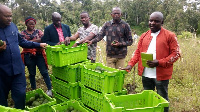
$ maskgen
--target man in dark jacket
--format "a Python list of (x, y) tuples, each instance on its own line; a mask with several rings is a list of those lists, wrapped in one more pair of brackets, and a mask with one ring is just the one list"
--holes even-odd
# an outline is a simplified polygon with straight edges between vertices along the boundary
[(24, 40), (19, 33), (17, 28), (15, 24), (11, 22), (12, 18), (12, 13), (11, 9), (4, 5), (0, 4), (0, 38), (4, 43), (0, 48), (0, 105), (7, 106), (8, 106), (7, 98), (8, 98), (9, 91), (11, 90), (11, 92), (12, 98), (15, 103), (15, 108), (22, 109), (26, 108), (25, 107), (26, 88), (25, 67), (22, 61), (20, 50), (18, 45), (25, 48), (35, 48), (44, 47), (48, 44), (44, 43), (38, 43)]
[(70, 37), (71, 36), (71, 32), (69, 26), (65, 24), (62, 24), (61, 21), (61, 16), (58, 12), (54, 12), (53, 14), (52, 12), (52, 21), (53, 23), (45, 28), (44, 33), (44, 35), (41, 40), (49, 45), (51, 45), (52, 46), (61, 44), (61, 42), (64, 42), (66, 37)]

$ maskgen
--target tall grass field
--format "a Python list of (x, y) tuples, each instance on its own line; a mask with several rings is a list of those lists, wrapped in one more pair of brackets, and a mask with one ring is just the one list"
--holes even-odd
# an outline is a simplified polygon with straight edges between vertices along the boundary
[[(169, 90), (168, 90), (170, 106), (170, 112), (200, 112), (200, 39), (196, 38), (187, 38), (189, 39), (179, 38), (178, 41), (180, 46), (181, 52), (181, 58), (174, 63), (174, 66), (172, 78), (169, 83)], [(142, 91), (143, 90), (141, 78), (138, 74), (137, 69), (137, 64), (132, 70), (131, 72), (126, 75), (124, 82), (124, 87), (128, 87), (125, 85), (129, 84), (133, 86), (134, 88), (133, 93), (138, 93)], [(100, 62), (106, 64), (106, 61), (105, 42), (102, 41), (98, 43), (97, 56), (97, 62)], [(126, 65), (130, 59), (131, 59), (132, 55), (135, 50), (137, 46), (137, 42), (135, 42), (132, 46), (128, 47), (128, 54), (126, 58)]]
[[(173, 72), (172, 79), (170, 79), (169, 88), (168, 95), (169, 93), (170, 107), (170, 112), (200, 112), (200, 52), (200, 39), (198, 38), (187, 38), (189, 39), (182, 38), (178, 38), (179, 46), (180, 44), (181, 54), (181, 58), (174, 63), (174, 67)], [(126, 74), (124, 81), (124, 88), (127, 88), (127, 85), (131, 85), (131, 93), (134, 94), (142, 92), (143, 89), (142, 84), (141, 78), (142, 77), (138, 76), (137, 69), (137, 63), (136, 65), (132, 70), (130, 73)], [(105, 53), (106, 46), (106, 42), (104, 41), (100, 41), (99, 43), (98, 41), (97, 54), (97, 62), (100, 62), (106, 65), (106, 51)], [(44, 92), (47, 89), (42, 77), (39, 71), (37, 71), (37, 76), (36, 74), (37, 82), (37, 88), (43, 88)], [(125, 61), (126, 65), (131, 58), (131, 57), (137, 46), (137, 41), (133, 43), (133, 45), (128, 47), (128, 54), (126, 58), (126, 63)], [(28, 72), (26, 68), (27, 84), (27, 91), (31, 90), (30, 88), (30, 84), (28, 78)], [(13, 103), (10, 97), (9, 101), (9, 105), (13, 107)], [(51, 66), (49, 66), (49, 71), (50, 75), (52, 73), (51, 68)]]

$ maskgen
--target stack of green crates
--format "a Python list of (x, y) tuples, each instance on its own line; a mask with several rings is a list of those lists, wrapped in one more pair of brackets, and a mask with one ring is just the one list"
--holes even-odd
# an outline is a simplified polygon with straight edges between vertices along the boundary
[(74, 45), (75, 41), (71, 41), (69, 46), (65, 46), (64, 44), (60, 45), (51, 46), (47, 46), (46, 53), (47, 57), (47, 61), (49, 65), (52, 65), (52, 76), (51, 74), (52, 84), (55, 96), (54, 97), (58, 100), (60, 100), (56, 102), (62, 103), (63, 99), (67, 100), (72, 99), (76, 99), (80, 98), (80, 88), (78, 82), (80, 81), (81, 77), (81, 71), (79, 63), (87, 61), (87, 55), (88, 47), (86, 43), (84, 44), (82, 44), (76, 47), (71, 47)]
[(127, 95), (127, 90), (123, 88), (125, 74), (127, 73), (126, 71), (113, 68), (105, 66), (101, 63), (92, 63), (87, 60), (87, 49), (88, 49), (86, 44), (81, 45), (75, 48), (70, 48), (74, 43), (73, 41), (70, 46), (61, 45), (51, 46), (47, 47), (46, 51), (47, 55), (48, 64), (52, 66), (52, 75), (51, 75), (53, 90), (53, 94), (57, 101), (57, 105), (52, 106), (53, 112), (62, 112), (66, 111), (70, 106), (74, 106), (78, 111), (87, 112), (97, 111), (98, 112), (163, 112), (164, 107), (168, 107), (169, 103), (163, 98), (154, 91), (144, 91), (141, 93), (135, 94), (131, 94)]
[(84, 63), (79, 65), (81, 65), (81, 81), (79, 85), (81, 88), (81, 99), (84, 104), (93, 109), (96, 111), (102, 111), (105, 107), (106, 98), (105, 95), (108, 94), (117, 94), (115, 95), (122, 93), (126, 94), (126, 92), (121, 92), (124, 91), (123, 87), (124, 81), (124, 77), (127, 72), (123, 70), (120, 70), (105, 66), (103, 64), (99, 63)]
[(106, 93), (121, 92), (123, 88), (124, 81), (124, 77), (127, 72), (124, 70), (120, 70), (113, 68), (105, 66), (101, 63), (83, 63), (85, 64), (81, 64), (82, 68), (81, 73), (81, 84), (82, 84), (87, 87), (91, 88), (99, 92)]

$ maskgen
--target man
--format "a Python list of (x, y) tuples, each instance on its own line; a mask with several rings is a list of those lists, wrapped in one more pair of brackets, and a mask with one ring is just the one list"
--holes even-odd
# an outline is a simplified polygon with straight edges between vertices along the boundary
[[(150, 15), (149, 24), (150, 30), (143, 34), (142, 34), (138, 43), (138, 46), (133, 56), (130, 61), (129, 60), (127, 67), (123, 69), (129, 71), (130, 71), (134, 65), (138, 62), (138, 74), (142, 77), (142, 81), (144, 89), (145, 90), (155, 90), (155, 86), (158, 94), (159, 94), (167, 100), (168, 100), (168, 89), (169, 79), (171, 79), (172, 75), (173, 67), (173, 63), (180, 57), (179, 44), (178, 44), (176, 35), (174, 33), (167, 30), (162, 27), (163, 23), (163, 14), (160, 12), (154, 12)], [(141, 52), (145, 52), (148, 53), (153, 54), (153, 61), (147, 61), (147, 64), (150, 68), (142, 66), (141, 56)], [(165, 108), (165, 112), (168, 112), (168, 108)]]
[[(70, 41), (71, 40), (77, 40), (79, 38), (81, 39), (72, 46), (75, 47), (80, 44), (87, 40), (90, 40), (94, 38), (98, 33), (98, 27), (95, 25), (90, 23), (90, 18), (88, 13), (86, 12), (82, 12), (80, 15), (80, 21), (82, 22), (83, 26), (84, 27), (80, 27), (76, 33), (76, 34), (71, 37), (67, 38), (66, 39), (68, 44)], [(93, 43), (95, 44), (90, 44), (92, 45), (88, 46), (88, 54), (87, 58), (90, 60), (91, 60), (92, 63), (95, 63), (96, 57), (96, 49), (97, 43)]]
[(41, 39), (41, 41), (47, 43), (47, 44), (52, 46), (61, 44), (61, 42), (64, 42), (66, 37), (70, 37), (71, 36), (71, 32), (69, 26), (61, 23), (61, 16), (58, 12), (54, 12), (53, 14), (52, 12), (52, 22), (54, 23), (46, 27), (44, 31), (44, 35)]
[(19, 33), (17, 28), (15, 24), (11, 22), (12, 18), (12, 13), (11, 9), (4, 5), (0, 4), (0, 40), (4, 40), (4, 45), (0, 47), (0, 97), (0, 105), (7, 106), (8, 106), (7, 100), (10, 89), (12, 98), (15, 103), (15, 108), (22, 109), (26, 108), (25, 107), (26, 87), (25, 68), (21, 58), (20, 51), (18, 44), (22, 47), (31, 48), (37, 48), (41, 47), (43, 48), (48, 44), (44, 43), (37, 43), (29, 41), (24, 40)]
[(118, 69), (118, 68), (123, 67), (125, 62), (125, 58), (127, 54), (127, 46), (133, 45), (131, 44), (133, 43), (132, 34), (129, 25), (121, 19), (121, 9), (118, 7), (116, 7), (112, 9), (112, 11), (111, 15), (113, 19), (112, 20), (105, 23), (96, 38), (95, 38), (90, 41), (87, 40), (88, 45), (90, 45), (93, 43), (95, 43), (103, 39), (105, 35), (106, 37), (107, 35), (106, 42), (106, 51), (107, 55), (106, 59), (107, 63), (107, 66)]

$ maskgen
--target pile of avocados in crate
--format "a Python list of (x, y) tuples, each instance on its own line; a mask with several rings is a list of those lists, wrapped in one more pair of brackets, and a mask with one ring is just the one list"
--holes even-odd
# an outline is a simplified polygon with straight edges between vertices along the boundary
[[(146, 90), (141, 93), (135, 94), (127, 94), (127, 90), (123, 88), (124, 81), (124, 77), (127, 72), (123, 70), (114, 69), (106, 66), (101, 63), (92, 63), (87, 60), (87, 54), (88, 48), (86, 43), (73, 48), (72, 46), (74, 42), (73, 40), (69, 46), (61, 45), (51, 46), (47, 46), (46, 52), (48, 65), (52, 65), (52, 73), (50, 76), (52, 81), (53, 91), (53, 98), (48, 96), (40, 89), (32, 91), (26, 93), (26, 110), (20, 110), (19, 112), (25, 111), (36, 112), (160, 112), (164, 111), (164, 107), (168, 107), (169, 103), (163, 98), (155, 92), (150, 90)], [(14, 111), (18, 112), (18, 108)]]

